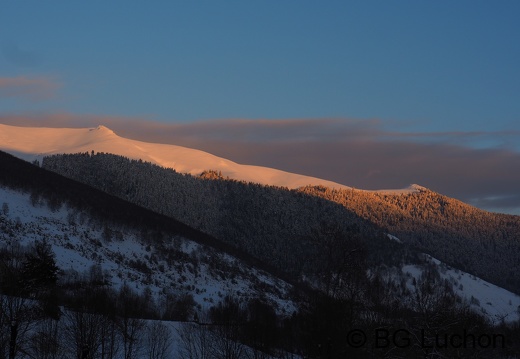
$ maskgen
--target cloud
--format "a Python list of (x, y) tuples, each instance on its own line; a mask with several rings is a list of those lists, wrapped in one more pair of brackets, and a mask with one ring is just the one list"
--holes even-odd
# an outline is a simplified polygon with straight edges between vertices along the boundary
[(55, 81), (46, 77), (31, 77), (19, 76), (17, 77), (0, 77), (0, 98), (10, 97), (27, 99), (33, 101), (40, 101), (52, 98), (56, 95), (56, 91), (62, 86)]
[(504, 196), (500, 196), (479, 198), (469, 201), (474, 205), (481, 208), (488, 208), (493, 211), (502, 212), (512, 213), (520, 215), (520, 209), (518, 205), (520, 202), (520, 194), (516, 193)]
[[(69, 114), (51, 116), (0, 117), (0, 123), (25, 124), (33, 126), (76, 127), (91, 127), (102, 123), (115, 131), (118, 135), (144, 141), (175, 144), (200, 149), (240, 163), (267, 166), (326, 179), (363, 189), (403, 188), (414, 182), (441, 193), (488, 210), (502, 210), (512, 213), (520, 213), (520, 152), (504, 145), (511, 142), (518, 143), (520, 132), (465, 132), (413, 133), (386, 129), (382, 120), (315, 119), (269, 120), (218, 120), (189, 123), (163, 123), (134, 118), (91, 116), (77, 116)], [(491, 141), (499, 145), (483, 148), (477, 143), (482, 140)]]

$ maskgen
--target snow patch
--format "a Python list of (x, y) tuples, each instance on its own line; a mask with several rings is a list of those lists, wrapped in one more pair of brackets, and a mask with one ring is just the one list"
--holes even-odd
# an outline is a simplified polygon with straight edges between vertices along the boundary
[(387, 234), (387, 236), (389, 239), (398, 243), (401, 244), (403, 243), (399, 238), (393, 235), (389, 234)]

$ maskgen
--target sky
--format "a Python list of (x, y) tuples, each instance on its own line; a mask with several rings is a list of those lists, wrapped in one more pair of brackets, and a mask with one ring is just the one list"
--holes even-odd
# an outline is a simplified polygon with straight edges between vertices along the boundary
[(195, 147), (241, 163), (261, 165), (318, 177), (363, 189), (402, 188), (413, 182), (485, 209), (520, 214), (520, 2), (516, 1), (296, 1), (92, 1), (0, 1), (0, 123), (39, 126), (83, 127), (104, 124), (124, 137)]

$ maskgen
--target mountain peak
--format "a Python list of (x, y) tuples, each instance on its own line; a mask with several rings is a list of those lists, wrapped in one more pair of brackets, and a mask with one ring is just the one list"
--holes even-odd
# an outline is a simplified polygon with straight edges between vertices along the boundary
[(417, 192), (423, 192), (428, 191), (428, 188), (425, 187), (417, 184), (410, 184), (408, 188)]
[(97, 131), (110, 133), (114, 133), (114, 131), (103, 125), (99, 125), (95, 128), (91, 129), (91, 131), (93, 130)]
[(17, 154), (24, 153), (23, 159), (31, 161), (38, 156), (53, 154), (91, 152), (91, 151), (115, 154), (132, 159), (139, 159), (153, 163), (163, 167), (172, 168), (181, 173), (188, 173), (197, 176), (204, 171), (210, 170), (221, 171), (223, 176), (242, 181), (289, 188), (293, 189), (309, 185), (322, 185), (332, 188), (349, 188), (348, 186), (322, 179), (283, 171), (271, 168), (251, 165), (242, 165), (206, 152), (179, 146), (144, 142), (133, 140), (118, 136), (115, 132), (102, 124), (96, 127), (76, 129), (55, 128), (35, 129), (37, 128), (11, 126), (5, 131), (0, 131), (0, 149)]
[[(286, 187), (292, 189), (308, 186), (315, 186), (320, 185), (335, 189), (351, 189), (348, 186), (319, 178), (288, 172), (271, 168), (251, 165), (244, 165), (210, 154), (206, 152), (179, 146), (144, 142), (133, 140), (118, 136), (114, 131), (104, 125), (100, 124), (96, 127), (75, 129), (63, 128), (39, 128), (7, 126), (0, 133), (0, 149), (18, 155), (23, 154), (22, 158), (32, 162), (37, 156), (66, 153), (96, 152), (111, 153), (133, 159), (139, 159), (153, 163), (163, 167), (172, 168), (181, 173), (189, 173), (196, 176), (207, 170), (220, 171), (224, 177), (228, 177), (236, 180), (274, 186)], [(375, 190), (380, 193), (397, 194), (428, 191), (424, 187), (414, 184), (404, 189), (397, 189)]]

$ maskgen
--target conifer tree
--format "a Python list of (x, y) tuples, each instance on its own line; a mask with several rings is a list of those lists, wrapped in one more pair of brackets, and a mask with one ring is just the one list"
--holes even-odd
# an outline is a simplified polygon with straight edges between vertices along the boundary
[(25, 289), (29, 294), (37, 296), (43, 292), (47, 292), (55, 286), (56, 284), (59, 268), (56, 264), (55, 256), (49, 243), (45, 240), (41, 241), (36, 241), (34, 244), (33, 250), (26, 254), (26, 256), (23, 271), (23, 278)]

